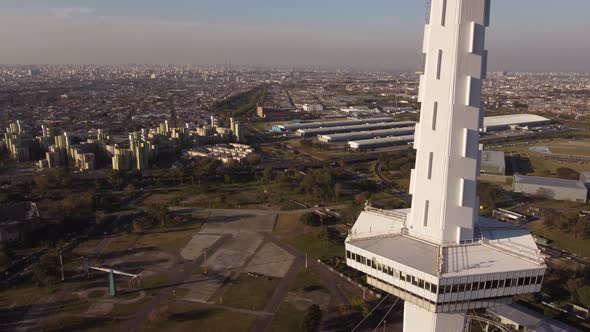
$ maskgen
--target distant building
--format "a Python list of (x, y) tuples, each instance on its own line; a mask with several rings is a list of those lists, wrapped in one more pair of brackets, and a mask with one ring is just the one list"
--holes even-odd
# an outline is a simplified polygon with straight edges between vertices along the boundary
[(262, 105), (257, 104), (256, 109), (256, 113), (259, 118), (266, 118), (266, 116), (264, 108)]
[(511, 326), (517, 331), (540, 332), (581, 332), (581, 331), (573, 327), (549, 318), (517, 304), (509, 304), (511, 305), (492, 307), (487, 309), (487, 313), (499, 320), (502, 324)]
[(508, 115), (485, 117), (483, 123), (483, 128), (480, 130), (484, 132), (494, 131), (498, 131), (510, 129), (522, 128), (539, 127), (548, 125), (552, 123), (550, 119), (540, 116), (533, 114), (515, 114), (513, 115)]
[(404, 136), (394, 136), (390, 137), (369, 139), (352, 141), (348, 142), (348, 149), (356, 151), (363, 151), (380, 148), (393, 146), (403, 144), (409, 144), (414, 141), (414, 135), (406, 135)]
[(506, 171), (505, 155), (503, 151), (493, 151), (483, 150), (481, 156), (481, 165), (480, 170), (481, 174), (501, 175), (505, 175)]
[(221, 160), (223, 163), (227, 163), (232, 160), (235, 160), (239, 162), (243, 162), (247, 157), (251, 155), (254, 151), (250, 146), (242, 144), (237, 144), (233, 143), (228, 145), (222, 144), (210, 146), (205, 146), (200, 148), (187, 151), (187, 155), (192, 158), (193, 157), (204, 157)]
[(5, 144), (8, 151), (13, 159), (19, 162), (31, 161), (31, 155), (30, 148), (33, 142), (32, 138), (26, 133), (22, 126), (20, 121), (16, 121), (15, 123), (10, 123), (8, 128), (6, 129), (5, 138)]
[(308, 112), (320, 112), (324, 110), (324, 109), (323, 105), (319, 104), (305, 104), (302, 106), (302, 110)]
[(113, 153), (112, 160), (112, 166), (113, 170), (130, 170), (133, 166), (133, 155), (130, 149), (126, 149), (115, 146), (112, 152)]
[(586, 202), (587, 198), (588, 190), (582, 181), (574, 180), (568, 180), (553, 178), (536, 177), (532, 176), (515, 175), (514, 177), (513, 188), (514, 192), (523, 193), (531, 195), (537, 195), (556, 200), (565, 200), (579, 202)]
[(5, 243), (18, 241), (26, 234), (39, 228), (39, 222), (40, 216), (36, 204), (32, 202), (20, 202), (6, 205), (0, 206), (0, 243)]
[(240, 123), (232, 117), (231, 119), (230, 117), (230, 129), (233, 135), (236, 142), (241, 142), (244, 140), (242, 127)]

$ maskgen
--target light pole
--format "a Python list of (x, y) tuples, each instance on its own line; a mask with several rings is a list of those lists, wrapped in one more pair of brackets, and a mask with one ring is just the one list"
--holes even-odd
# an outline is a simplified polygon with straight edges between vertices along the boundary
[(204, 251), (204, 274), (206, 275), (208, 274), (207, 259), (207, 252), (208, 248), (205, 248)]
[(65, 279), (64, 273), (63, 258), (63, 254), (62, 256), (63, 251), (61, 250), (59, 251), (60, 267), (61, 273), (61, 277), (62, 283)]

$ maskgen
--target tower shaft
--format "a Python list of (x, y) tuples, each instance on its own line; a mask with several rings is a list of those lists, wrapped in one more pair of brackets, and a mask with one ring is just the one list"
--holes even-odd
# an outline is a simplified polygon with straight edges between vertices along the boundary
[(487, 66), (487, 52), (484, 48), (485, 30), (489, 23), (490, 0), (432, 0), (430, 18), (425, 30), (423, 50), (425, 54), (425, 73), (421, 76), (419, 99), (422, 103), (420, 122), (416, 127), (415, 146), (417, 150), (416, 167), (412, 172), (410, 190), (413, 195), (412, 210), (407, 226), (410, 233), (435, 243), (456, 243), (473, 238), (475, 220), (478, 214), (479, 204), (476, 195), (476, 179), (479, 172), (479, 131), (483, 117), (482, 82), (485, 78)]

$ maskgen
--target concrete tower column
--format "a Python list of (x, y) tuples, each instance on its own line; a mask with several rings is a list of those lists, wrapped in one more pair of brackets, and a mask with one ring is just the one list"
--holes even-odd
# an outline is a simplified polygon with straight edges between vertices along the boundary
[(425, 73), (421, 76), (419, 99), (422, 103), (420, 122), (416, 127), (415, 146), (417, 150), (416, 167), (412, 172), (410, 190), (413, 195), (412, 210), (407, 227), (410, 234), (437, 243), (456, 243), (473, 238), (474, 223), (478, 214), (479, 204), (476, 194), (476, 179), (479, 172), (479, 131), (483, 117), (482, 94), (482, 81), (486, 75), (487, 52), (484, 48), (485, 30), (489, 23), (490, 0), (432, 0), (430, 21), (425, 28), (423, 51), (425, 55)]
[(466, 319), (465, 313), (434, 313), (409, 302), (404, 302), (404, 309), (403, 332), (463, 332), (465, 327)]

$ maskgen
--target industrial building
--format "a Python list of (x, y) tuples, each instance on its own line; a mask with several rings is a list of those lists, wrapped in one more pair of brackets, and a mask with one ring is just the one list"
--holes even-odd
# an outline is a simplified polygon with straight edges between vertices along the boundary
[(513, 191), (519, 193), (523, 193), (531, 195), (537, 195), (556, 200), (564, 200), (578, 202), (586, 202), (587, 198), (588, 190), (583, 182), (578, 180), (567, 180), (563, 179), (539, 177), (531, 176), (515, 175), (513, 183)]
[(415, 125), (415, 122), (411, 121), (403, 121), (401, 122), (384, 122), (378, 123), (364, 124), (349, 126), (327, 127), (319, 128), (301, 129), (297, 130), (297, 135), (304, 137), (315, 137), (321, 135), (333, 134), (340, 133), (347, 133), (363, 131), (367, 131), (384, 129), (401, 128)]
[(414, 135), (407, 135), (405, 136), (397, 136), (381, 138), (367, 139), (366, 140), (350, 141), (348, 144), (349, 149), (357, 151), (362, 151), (384, 147), (402, 144), (407, 144), (414, 141)]
[(506, 168), (505, 153), (502, 151), (495, 151), (483, 150), (481, 156), (480, 174), (502, 175), (506, 175)]
[(499, 320), (502, 324), (510, 326), (516, 331), (543, 332), (581, 332), (580, 330), (545, 316), (520, 305), (512, 304), (511, 305), (491, 308), (487, 310), (487, 313)]
[(399, 210), (378, 210), (368, 206), (360, 215), (345, 241), (347, 266), (366, 274), (367, 283), (405, 301), (403, 328), (404, 332), (456, 332), (465, 330), (468, 310), (482, 309), (511, 303), (512, 296), (540, 292), (547, 267), (539, 249), (527, 229), (479, 216), (479, 204), (476, 190), (480, 156), (479, 131), (482, 118), (482, 86), (487, 66), (487, 51), (484, 46), (486, 28), (490, 18), (490, 0), (431, 0), (429, 22), (425, 28), (423, 48), (425, 55), (425, 70), (420, 79), (419, 100), (422, 106), (420, 121), (416, 128), (416, 168), (411, 171), (410, 190), (412, 197), (412, 208)]
[(355, 132), (335, 134), (321, 135), (318, 137), (319, 141), (327, 143), (346, 142), (354, 140), (358, 140), (389, 137), (396, 136), (413, 135), (414, 131), (414, 127), (405, 127), (403, 128), (397, 128), (380, 130), (368, 131)]
[(510, 129), (523, 128), (530, 128), (539, 127), (551, 124), (553, 122), (549, 119), (538, 115), (532, 114), (515, 114), (513, 115), (508, 115), (485, 117), (482, 130), (483, 132), (498, 131)]
[(368, 124), (388, 122), (394, 122), (396, 119), (389, 117), (380, 117), (378, 118), (356, 119), (352, 119), (332, 121), (320, 121), (308, 122), (290, 123), (281, 125), (277, 125), (272, 127), (272, 131), (277, 132), (291, 132), (296, 131), (302, 129), (323, 128), (334, 127), (341, 127)]

